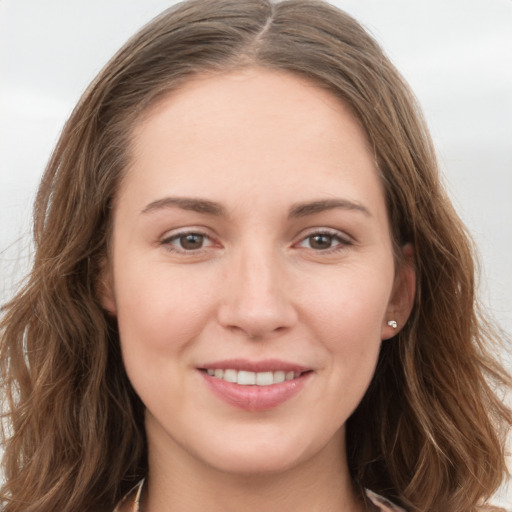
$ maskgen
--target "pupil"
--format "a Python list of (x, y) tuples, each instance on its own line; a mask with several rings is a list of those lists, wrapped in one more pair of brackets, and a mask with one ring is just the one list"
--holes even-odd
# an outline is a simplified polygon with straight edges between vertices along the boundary
[(183, 249), (197, 249), (201, 247), (203, 243), (203, 235), (197, 234), (188, 234), (180, 237), (180, 243)]
[(315, 235), (311, 237), (310, 244), (312, 248), (317, 249), (325, 249), (330, 248), (332, 241), (332, 236), (330, 235)]

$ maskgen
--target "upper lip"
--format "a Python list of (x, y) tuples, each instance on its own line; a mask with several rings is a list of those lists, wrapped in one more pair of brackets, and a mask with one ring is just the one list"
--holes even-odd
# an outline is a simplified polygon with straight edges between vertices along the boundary
[(223, 360), (205, 363), (198, 367), (200, 369), (232, 369), (245, 371), (258, 372), (281, 371), (287, 372), (292, 371), (297, 373), (301, 373), (312, 369), (292, 362), (275, 359), (267, 359), (258, 361), (242, 359), (229, 359), (227, 360)]

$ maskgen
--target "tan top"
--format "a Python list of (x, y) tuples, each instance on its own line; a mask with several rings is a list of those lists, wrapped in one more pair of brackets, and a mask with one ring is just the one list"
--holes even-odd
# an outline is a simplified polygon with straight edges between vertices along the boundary
[[(142, 479), (133, 490), (118, 504), (113, 512), (141, 512), (139, 504), (144, 482)], [(375, 507), (373, 512), (407, 512), (402, 508), (398, 507), (385, 498), (369, 490), (366, 490), (367, 496)]]

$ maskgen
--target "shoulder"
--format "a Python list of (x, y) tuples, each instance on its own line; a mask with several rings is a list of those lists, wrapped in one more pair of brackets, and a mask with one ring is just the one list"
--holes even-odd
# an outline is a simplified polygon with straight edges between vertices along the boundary
[(391, 502), (387, 499), (377, 494), (370, 490), (366, 489), (365, 491), (367, 496), (371, 502), (376, 507), (376, 511), (383, 512), (407, 512), (403, 508), (399, 507)]

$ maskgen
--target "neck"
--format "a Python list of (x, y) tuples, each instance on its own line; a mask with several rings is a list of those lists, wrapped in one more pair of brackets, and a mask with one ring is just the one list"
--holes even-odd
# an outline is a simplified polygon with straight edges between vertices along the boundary
[(203, 464), (186, 452), (174, 450), (166, 456), (162, 451), (155, 452), (149, 441), (149, 473), (141, 506), (141, 512), (202, 512), (206, 509), (210, 512), (259, 512), (263, 510), (275, 510), (281, 512), (362, 512), (364, 508), (353, 486), (347, 467), (343, 435), (339, 434), (313, 457), (295, 466), (282, 471), (240, 474), (224, 472)]

